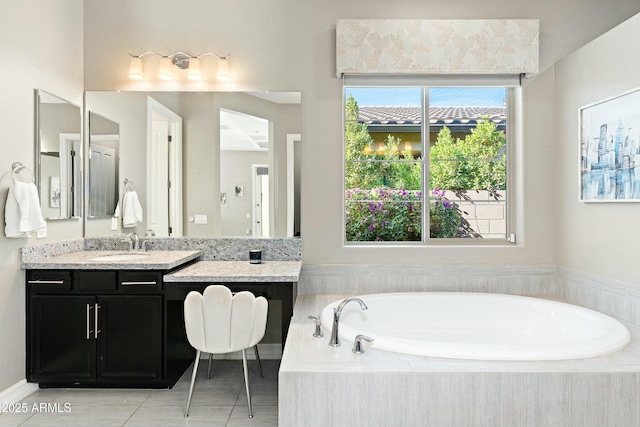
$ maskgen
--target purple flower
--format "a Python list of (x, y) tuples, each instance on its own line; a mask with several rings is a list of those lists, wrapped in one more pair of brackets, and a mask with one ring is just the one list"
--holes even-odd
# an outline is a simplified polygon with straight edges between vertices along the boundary
[(369, 232), (373, 231), (374, 227), (374, 225), (372, 224), (368, 227), (368, 231), (371, 231)]
[(451, 208), (453, 205), (450, 201), (446, 200), (443, 203), (444, 207), (447, 208)]

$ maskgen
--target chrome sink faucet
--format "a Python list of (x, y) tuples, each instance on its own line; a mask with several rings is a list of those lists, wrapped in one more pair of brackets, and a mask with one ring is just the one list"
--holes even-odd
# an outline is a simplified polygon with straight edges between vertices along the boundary
[(343, 309), (348, 303), (353, 301), (359, 303), (361, 309), (364, 310), (368, 309), (365, 303), (359, 298), (353, 298), (348, 298), (344, 300), (339, 304), (337, 308), (334, 308), (333, 324), (332, 329), (329, 345), (333, 347), (337, 347), (341, 345), (340, 344), (338, 333), (340, 316)]
[(129, 246), (128, 250), (131, 251), (135, 251), (139, 250), (139, 244), (140, 244), (138, 235), (134, 232), (135, 233), (130, 233), (126, 236), (127, 237), (121, 241), (125, 242), (129, 242)]

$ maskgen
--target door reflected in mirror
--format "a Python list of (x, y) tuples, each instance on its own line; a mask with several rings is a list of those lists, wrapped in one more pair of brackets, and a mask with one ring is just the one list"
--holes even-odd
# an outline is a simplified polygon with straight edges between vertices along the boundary
[(114, 216), (119, 196), (118, 190), (119, 136), (119, 124), (91, 111), (89, 115), (89, 209), (88, 218), (101, 218)]
[(39, 191), (43, 217), (48, 220), (75, 218), (80, 217), (82, 213), (82, 185), (81, 112), (80, 108), (66, 100), (38, 88), (36, 92), (36, 150), (38, 157), (36, 172), (36, 181)]

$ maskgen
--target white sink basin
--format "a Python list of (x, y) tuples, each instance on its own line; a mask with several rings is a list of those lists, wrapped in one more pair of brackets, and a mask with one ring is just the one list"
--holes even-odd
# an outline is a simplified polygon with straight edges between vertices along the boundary
[(148, 255), (144, 253), (119, 253), (117, 254), (113, 254), (107, 255), (91, 258), (91, 260), (96, 261), (120, 261), (137, 260), (146, 258)]

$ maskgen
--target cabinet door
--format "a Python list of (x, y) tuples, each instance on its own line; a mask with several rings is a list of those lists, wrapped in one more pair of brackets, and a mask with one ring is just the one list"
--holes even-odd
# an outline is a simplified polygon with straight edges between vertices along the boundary
[(146, 382), (151, 384), (161, 380), (162, 374), (162, 295), (114, 295), (114, 296), (98, 296), (98, 337), (97, 372), (98, 382), (112, 382), (125, 383), (129, 380), (138, 384)]
[(94, 306), (95, 298), (90, 296), (33, 296), (31, 300), (30, 323), (31, 330), (29, 343), (30, 347), (30, 357), (29, 366), (30, 380), (51, 383), (59, 382), (71, 384), (95, 379), (95, 343), (93, 327), (94, 323)]

